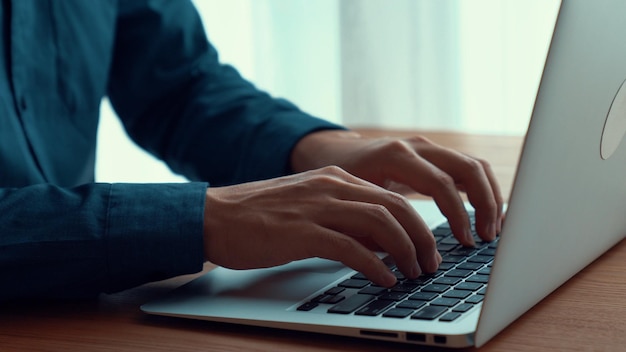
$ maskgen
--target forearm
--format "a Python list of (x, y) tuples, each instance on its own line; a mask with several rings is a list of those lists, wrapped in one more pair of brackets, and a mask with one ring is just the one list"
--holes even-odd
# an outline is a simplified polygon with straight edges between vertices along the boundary
[(65, 189), (49, 185), (38, 185), (17, 189), (0, 189), (0, 229), (0, 277), (9, 284), (0, 293), (0, 300), (32, 297), (65, 298), (93, 296), (99, 293), (123, 290), (143, 283), (201, 270), (203, 260), (202, 219), (206, 184), (193, 184), (152, 185), (124, 184), (93, 184), (70, 189)]

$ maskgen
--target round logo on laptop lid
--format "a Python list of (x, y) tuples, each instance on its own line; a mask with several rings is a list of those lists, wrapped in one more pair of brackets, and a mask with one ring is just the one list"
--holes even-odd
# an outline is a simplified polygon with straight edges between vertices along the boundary
[(600, 150), (601, 158), (605, 160), (609, 158), (617, 149), (624, 138), (626, 131), (626, 79), (621, 85), (614, 98), (608, 113), (602, 133)]

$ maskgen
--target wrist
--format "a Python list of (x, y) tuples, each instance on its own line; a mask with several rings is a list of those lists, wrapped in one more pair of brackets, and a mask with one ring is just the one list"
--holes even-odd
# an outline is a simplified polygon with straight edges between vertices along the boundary
[(337, 150), (345, 143), (353, 143), (355, 139), (360, 139), (361, 137), (357, 132), (346, 130), (324, 130), (311, 133), (305, 136), (296, 144), (291, 153), (290, 162), (292, 172), (296, 173), (337, 164), (338, 157)]

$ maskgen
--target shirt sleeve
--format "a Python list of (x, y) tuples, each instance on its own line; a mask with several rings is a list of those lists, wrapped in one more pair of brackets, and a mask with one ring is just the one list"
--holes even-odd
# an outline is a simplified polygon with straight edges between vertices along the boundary
[(305, 113), (286, 100), (275, 98), (257, 88), (243, 77), (231, 66), (221, 64), (216, 51), (207, 40), (201, 21), (193, 5), (187, 1), (147, 1), (123, 2), (118, 24), (115, 51), (108, 93), (114, 108), (124, 124), (130, 136), (141, 146), (164, 161), (175, 171), (193, 180), (207, 181), (214, 185), (225, 185), (280, 176), (290, 172), (289, 157), (292, 149), (301, 137), (316, 130), (344, 128)]
[(148, 282), (200, 271), (204, 262), (203, 249), (202, 224), (206, 183), (187, 183), (183, 184), (93, 184), (72, 188), (64, 188), (42, 184), (16, 189), (0, 189), (0, 276), (5, 284), (0, 292), (0, 300), (23, 298), (80, 298), (91, 297), (103, 292), (114, 292)]
[(341, 127), (304, 113), (288, 101), (272, 97), (241, 77), (234, 68), (220, 63), (216, 51), (208, 42), (198, 15), (190, 1), (152, 0), (120, 1), (112, 65), (110, 71), (107, 94), (130, 136), (141, 146), (166, 162), (175, 171), (196, 182), (177, 184), (89, 184), (72, 188), (64, 188), (49, 184), (41, 184), (12, 189), (0, 189), (0, 276), (6, 284), (0, 292), (0, 300), (33, 297), (61, 298), (88, 297), (103, 292), (114, 292), (148, 282), (199, 271), (204, 263), (202, 229), (207, 181), (214, 185), (224, 185), (274, 177), (290, 173), (289, 156), (294, 145), (306, 134), (322, 129), (337, 129)]

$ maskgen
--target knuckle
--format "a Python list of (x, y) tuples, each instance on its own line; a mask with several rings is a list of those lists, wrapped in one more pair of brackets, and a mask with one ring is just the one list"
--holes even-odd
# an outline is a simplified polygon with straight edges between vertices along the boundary
[(371, 218), (380, 223), (384, 223), (388, 222), (391, 215), (391, 214), (388, 209), (384, 206), (380, 204), (368, 204), (366, 205), (367, 209), (366, 212)]
[(328, 165), (330, 166), (326, 166), (320, 169), (320, 172), (324, 174), (338, 175), (342, 175), (346, 173), (342, 168), (336, 165)]
[(355, 245), (355, 240), (347, 236), (343, 235), (333, 236), (330, 239), (330, 247), (337, 253), (351, 253)]
[(465, 158), (463, 168), (465, 172), (465, 174), (469, 174), (473, 176), (478, 175), (484, 173), (484, 165), (478, 160), (471, 158), (467, 157), (469, 158)]
[(436, 172), (433, 176), (433, 181), (437, 186), (438, 189), (450, 189), (455, 188), (455, 184), (456, 185), (454, 180), (451, 176), (447, 174), (442, 171), (438, 172)]
[(412, 136), (406, 139), (406, 141), (412, 144), (419, 145), (424, 144), (428, 145), (432, 145), (434, 143), (426, 137), (419, 135), (416, 136)]
[(319, 185), (330, 185), (335, 184), (337, 183), (337, 179), (331, 175), (327, 174), (321, 174), (317, 175), (312, 179), (314, 183), (318, 184)]
[(481, 164), (483, 168), (487, 169), (491, 169), (491, 165), (487, 160), (480, 158), (475, 158), (475, 160)]
[(331, 166), (326, 166), (317, 170), (313, 177), (315, 179), (323, 183), (333, 183), (335, 184), (341, 181), (349, 180), (353, 176), (342, 168), (338, 166), (334, 165), (329, 165)]
[(413, 149), (407, 142), (403, 140), (399, 140), (395, 139), (396, 140), (390, 140), (385, 143), (383, 147), (383, 153), (390, 155), (395, 155), (409, 153), (413, 153)]
[(387, 191), (387, 198), (389, 203), (393, 205), (402, 209), (412, 209), (412, 207), (409, 201), (406, 197), (401, 194), (395, 192), (389, 191)]
[(320, 185), (333, 185), (338, 184), (343, 177), (342, 177), (345, 172), (341, 168), (334, 166), (329, 166), (321, 169), (317, 172), (311, 177), (311, 182)]

